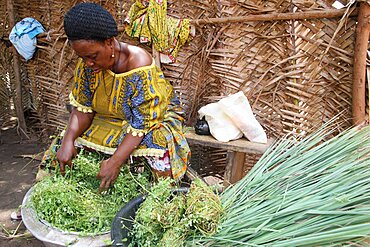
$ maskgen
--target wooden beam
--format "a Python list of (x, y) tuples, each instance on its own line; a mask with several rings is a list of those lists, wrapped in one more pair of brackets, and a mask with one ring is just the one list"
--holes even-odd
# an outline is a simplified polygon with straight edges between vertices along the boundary
[[(231, 17), (217, 18), (195, 19), (190, 21), (190, 23), (195, 25), (216, 24), (241, 22), (271, 21), (288, 20), (313, 19), (332, 18), (336, 18), (340, 17), (344, 15), (347, 9), (327, 9), (329, 10), (313, 11), (298, 12), (290, 13), (281, 13), (267, 14), (255, 15), (239, 16)], [(350, 16), (354, 16), (358, 14), (358, 10), (356, 7), (350, 14)]]
[[(215, 24), (219, 24), (241, 22), (247, 22), (268, 21), (291, 20), (311, 19), (334, 18), (342, 17), (345, 13), (347, 9), (326, 9), (328, 10), (313, 11), (309, 11), (289, 13), (283, 13), (265, 14), (257, 15), (239, 16), (219, 18), (212, 18), (196, 19), (190, 20), (190, 24), (196, 25)], [(354, 7), (348, 16), (358, 16), (358, 8)], [(119, 26), (118, 29), (119, 33), (124, 31), (124, 26)]]
[(268, 139), (268, 143), (266, 144), (251, 142), (244, 138), (227, 142), (221, 142), (217, 140), (212, 136), (204, 135), (197, 135), (193, 129), (185, 131), (185, 136), (189, 144), (196, 145), (200, 145), (223, 149), (232, 151), (248, 153), (255, 154), (263, 154), (273, 142), (273, 139)]
[(352, 123), (356, 125), (360, 124), (366, 120), (366, 83), (365, 85), (366, 77), (366, 62), (368, 45), (369, 39), (370, 23), (370, 5), (365, 2), (360, 2), (360, 8), (358, 18), (358, 23), (356, 29), (356, 37), (354, 53), (353, 72), (352, 100)]
[[(14, 101), (18, 120), (18, 126), (20, 129), (22, 134), (26, 134), (27, 130), (26, 124), (24, 116), (22, 100), (22, 84), (21, 79), (20, 64), (18, 54), (14, 47), (15, 46), (11, 47), (13, 55), (13, 66), (15, 77), (15, 84), (16, 92)], [(15, 23), (14, 16), (15, 16), (14, 12), (13, 1), (11, 0), (7, 0), (7, 9), (9, 21), (9, 25), (11, 28), (14, 27)]]

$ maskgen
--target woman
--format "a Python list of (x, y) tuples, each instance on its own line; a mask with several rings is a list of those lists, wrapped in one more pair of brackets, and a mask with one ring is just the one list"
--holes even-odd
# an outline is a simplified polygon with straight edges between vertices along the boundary
[(116, 179), (122, 166), (130, 156), (142, 156), (146, 158), (152, 169), (158, 176), (170, 176), (178, 180), (184, 175), (190, 156), (190, 150), (183, 133), (183, 118), (179, 113), (181, 109), (172, 87), (164, 78), (163, 74), (155, 64), (153, 59), (144, 49), (118, 41), (115, 37), (118, 33), (116, 22), (110, 13), (99, 5), (92, 3), (81, 3), (70, 9), (65, 16), (64, 23), (64, 28), (73, 50), (80, 57), (75, 72), (73, 87), (70, 97), (70, 103), (74, 106), (69, 121), (61, 146), (56, 155), (60, 165), (61, 172), (64, 173), (65, 165), (72, 166), (71, 160), (76, 155), (75, 142), (85, 147), (113, 155), (102, 162), (97, 178), (101, 180), (100, 190), (107, 189)]

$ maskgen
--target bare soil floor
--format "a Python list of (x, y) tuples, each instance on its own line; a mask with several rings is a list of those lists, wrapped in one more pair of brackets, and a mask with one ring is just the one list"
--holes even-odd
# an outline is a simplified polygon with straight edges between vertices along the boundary
[(32, 185), (35, 178), (39, 161), (32, 158), (36, 155), (40, 156), (45, 149), (45, 145), (43, 145), (35, 139), (31, 139), (21, 138), (17, 133), (16, 129), (12, 128), (7, 130), (0, 130), (0, 247), (44, 247), (43, 243), (32, 236), (27, 230), (21, 221), (12, 221), (10, 218), (11, 213), (17, 209), (22, 203), (23, 198), (25, 194)]

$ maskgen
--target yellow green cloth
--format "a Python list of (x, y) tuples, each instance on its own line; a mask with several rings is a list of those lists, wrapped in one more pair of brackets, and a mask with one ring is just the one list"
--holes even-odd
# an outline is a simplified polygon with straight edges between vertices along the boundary
[(183, 133), (183, 120), (182, 111), (171, 84), (165, 80), (162, 72), (155, 64), (154, 59), (150, 66), (141, 67), (124, 73), (116, 74), (109, 70), (105, 70), (95, 73), (80, 59), (75, 71), (74, 86), (70, 95), (70, 103), (80, 111), (85, 112), (96, 112), (91, 126), (77, 139), (78, 143), (87, 147), (110, 154), (114, 152), (127, 133), (131, 132), (134, 135), (144, 136), (143, 140), (132, 154), (134, 156), (155, 156), (162, 157), (167, 149), (170, 155), (172, 172), (175, 179), (181, 177), (185, 173), (190, 156), (190, 150)]
[(190, 28), (189, 19), (177, 19), (167, 16), (167, 0), (137, 0), (131, 7), (127, 17), (125, 20), (125, 31), (129, 36), (139, 38), (141, 43), (152, 42), (156, 50), (162, 54), (166, 55), (171, 62), (174, 62), (180, 48), (182, 46), (189, 40)]

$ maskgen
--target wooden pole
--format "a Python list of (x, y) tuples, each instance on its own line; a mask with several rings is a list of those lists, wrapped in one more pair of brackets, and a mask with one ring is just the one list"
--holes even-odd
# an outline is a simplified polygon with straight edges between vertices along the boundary
[[(290, 13), (279, 13), (269, 14), (255, 15), (241, 16), (218, 18), (214, 18), (198, 19), (190, 20), (191, 24), (197, 25), (212, 24), (231, 23), (238, 22), (244, 22), (267, 21), (289, 20), (310, 19), (333, 18), (340, 17), (344, 15), (347, 9), (329, 9), (331, 10), (314, 11), (310, 11)], [(354, 16), (357, 15), (358, 9), (354, 7), (354, 11), (350, 12), (350, 16)]]
[(240, 152), (236, 152), (228, 151), (227, 154), (227, 161), (225, 169), (224, 180), (223, 186), (224, 185), (226, 187), (230, 185), (235, 183), (243, 178), (243, 170), (245, 162), (246, 153)]
[[(27, 129), (24, 116), (22, 100), (22, 86), (20, 68), (20, 64), (18, 54), (14, 47), (12, 47), (11, 50), (13, 54), (13, 67), (15, 76), (15, 80), (16, 92), (14, 100), (15, 107), (18, 120), (18, 129), (19, 127), (22, 133), (22, 134), (26, 135)], [(7, 0), (7, 8), (9, 21), (9, 25), (11, 28), (15, 26), (13, 2), (12, 0)]]
[[(260, 15), (238, 16), (233, 17), (215, 18), (196, 19), (190, 20), (190, 23), (195, 25), (216, 24), (243, 22), (269, 21), (289, 20), (310, 19), (332, 18), (336, 18), (341, 17), (345, 14), (346, 10), (342, 9), (337, 10), (335, 9), (328, 10), (316, 11), (311, 11), (288, 13), (264, 14)], [(349, 16), (356, 16), (358, 13), (358, 8), (353, 8), (353, 12), (350, 12)], [(119, 32), (123, 32), (125, 27), (121, 26), (117, 28)]]
[(366, 83), (365, 85), (366, 77), (366, 63), (370, 26), (370, 5), (365, 2), (360, 2), (360, 8), (358, 18), (358, 23), (356, 29), (356, 37), (354, 53), (353, 72), (352, 102), (352, 121), (354, 125), (358, 125), (366, 120)]
[(370, 123), (370, 69), (368, 66), (366, 70), (367, 72), (366, 71), (367, 75), (367, 79), (368, 85), (367, 84), (368, 90), (368, 104), (367, 102), (368, 110), (367, 108), (368, 114), (368, 123)]

